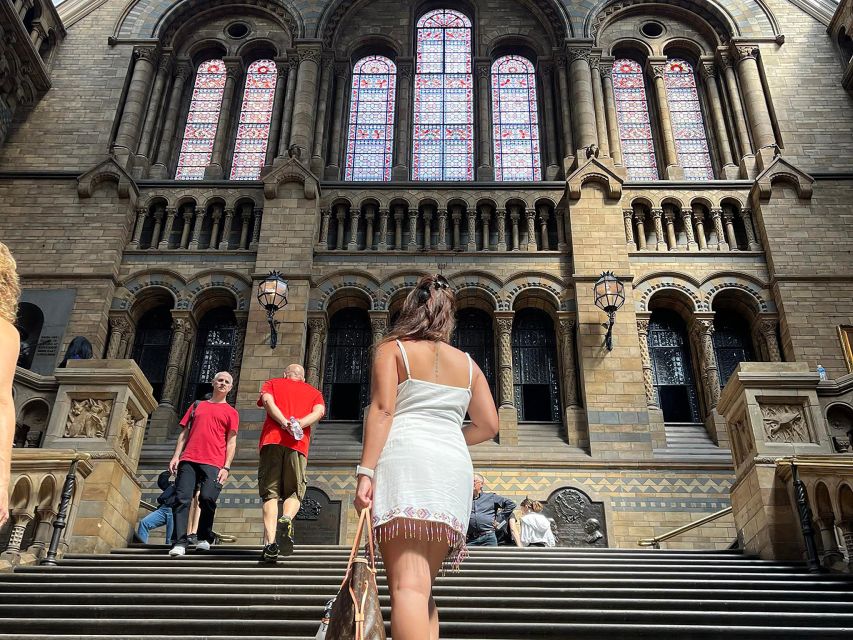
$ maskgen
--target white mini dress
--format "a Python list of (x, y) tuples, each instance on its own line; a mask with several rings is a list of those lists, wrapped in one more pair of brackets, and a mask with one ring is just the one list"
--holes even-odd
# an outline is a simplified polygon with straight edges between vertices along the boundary
[(373, 507), (373, 523), (377, 542), (400, 537), (447, 541), (450, 548), (444, 565), (456, 568), (467, 554), (465, 542), (472, 501), (473, 469), (471, 458), (461, 430), (471, 397), (473, 366), (469, 354), (469, 387), (463, 388), (412, 378), (405, 347), (397, 340), (408, 377), (398, 385), (395, 411), (390, 432), (375, 469)]

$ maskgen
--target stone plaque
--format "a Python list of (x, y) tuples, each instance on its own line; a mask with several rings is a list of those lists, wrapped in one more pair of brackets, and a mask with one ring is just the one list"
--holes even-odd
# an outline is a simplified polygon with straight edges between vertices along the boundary
[(58, 352), (59, 342), (59, 336), (42, 336), (40, 339), (36, 348), (36, 356), (56, 356)]
[(304, 499), (295, 519), (294, 536), (297, 545), (339, 545), (340, 520), (341, 516), (341, 502), (332, 500), (321, 490), (314, 487), (308, 487)]
[(568, 487), (554, 491), (545, 503), (542, 514), (552, 520), (552, 526), (557, 542), (557, 547), (608, 547), (603, 503), (591, 501), (588, 495), (578, 489)]

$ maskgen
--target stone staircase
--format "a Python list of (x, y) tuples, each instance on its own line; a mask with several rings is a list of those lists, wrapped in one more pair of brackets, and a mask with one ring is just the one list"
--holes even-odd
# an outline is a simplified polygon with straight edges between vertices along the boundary
[[(442, 617), (442, 639), (506, 640), (528, 638), (551, 640), (670, 638), (780, 639), (853, 638), (853, 579), (834, 575), (807, 573), (802, 564), (761, 561), (733, 551), (602, 550), (497, 548), (474, 550), (460, 573), (440, 578), (435, 590)], [(90, 638), (117, 640), (264, 640), (314, 637), (325, 601), (338, 589), (349, 551), (345, 547), (304, 546), (276, 565), (258, 564), (258, 548), (228, 545), (174, 559), (166, 557), (166, 547), (134, 547), (103, 555), (68, 554), (57, 567), (22, 567), (12, 574), (0, 574), (0, 639), (79, 640)], [(388, 621), (388, 599), (383, 577), (379, 585)]]

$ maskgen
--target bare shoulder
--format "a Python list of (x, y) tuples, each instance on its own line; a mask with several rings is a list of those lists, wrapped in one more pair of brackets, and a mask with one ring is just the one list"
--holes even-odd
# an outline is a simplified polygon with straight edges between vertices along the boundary
[(0, 320), (0, 353), (14, 353), (16, 360), (20, 347), (20, 335), (17, 329), (12, 324), (5, 320)]

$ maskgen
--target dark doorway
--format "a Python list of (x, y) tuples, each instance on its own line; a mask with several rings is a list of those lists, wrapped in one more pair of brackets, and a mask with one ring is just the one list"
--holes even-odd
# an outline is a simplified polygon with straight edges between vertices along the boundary
[(372, 332), (367, 312), (361, 309), (350, 308), (339, 311), (331, 318), (328, 337), (326, 362), (323, 381), (323, 392), (328, 407), (330, 420), (361, 421), (363, 408), (369, 403), (370, 350), (372, 343)]
[(733, 372), (741, 362), (754, 360), (754, 356), (751, 339), (746, 321), (734, 312), (719, 311), (715, 314), (714, 323), (713, 344), (717, 362), (720, 386), (724, 387)]
[(145, 312), (137, 324), (136, 335), (132, 356), (152, 386), (155, 399), (159, 402), (162, 398), (163, 387), (167, 367), (172, 335), (172, 320), (170, 308), (165, 305), (160, 305)]
[(232, 309), (225, 307), (219, 307), (206, 313), (200, 323), (189, 377), (186, 388), (184, 406), (187, 406), (194, 401), (203, 399), (213, 391), (211, 381), (217, 372), (233, 370), (233, 354), (237, 328), (236, 319)]
[(493, 398), (495, 394), (495, 363), (494, 332), (492, 318), (484, 311), (472, 308), (467, 308), (459, 311), (457, 315), (456, 327), (451, 339), (451, 344), (462, 351), (467, 352), (480, 368), (489, 384)]
[(650, 321), (648, 339), (648, 343), (654, 378), (654, 384), (665, 422), (700, 422), (698, 396), (694, 380), (685, 323), (678, 314), (669, 310), (661, 309), (653, 312)]
[(514, 400), (518, 411), (519, 421), (535, 421), (558, 422), (560, 414), (560, 393), (555, 334), (553, 323), (550, 317), (540, 309), (525, 309), (516, 313), (512, 333), (512, 351), (514, 386)]

